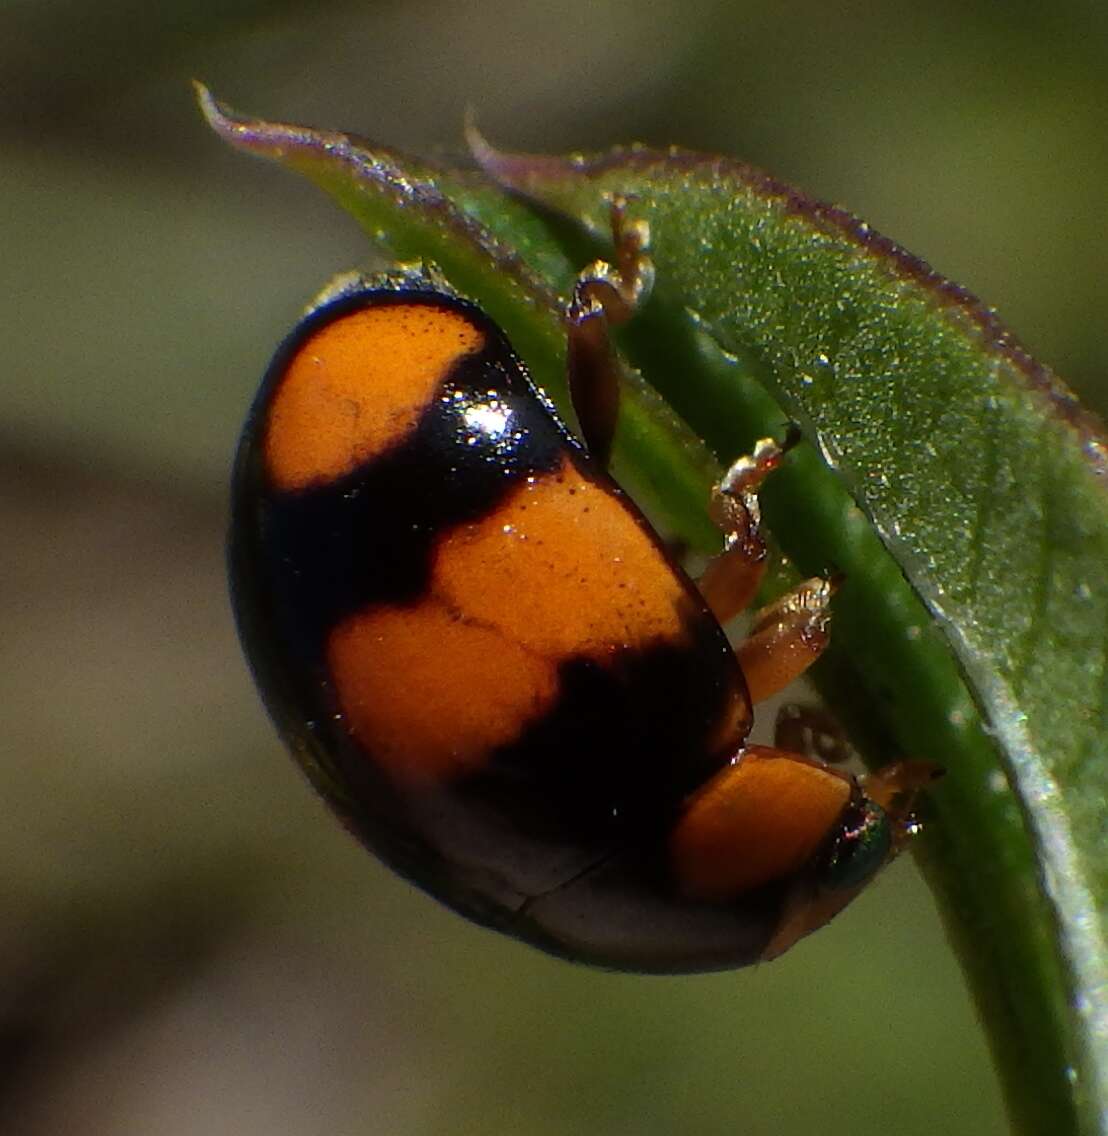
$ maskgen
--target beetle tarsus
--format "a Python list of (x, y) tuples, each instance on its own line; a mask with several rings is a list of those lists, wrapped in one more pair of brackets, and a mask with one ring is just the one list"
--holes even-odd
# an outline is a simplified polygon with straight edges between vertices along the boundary
[(610, 327), (626, 323), (648, 298), (653, 282), (653, 266), (647, 254), (650, 237), (647, 222), (627, 219), (627, 198), (617, 195), (610, 198), (610, 219), (614, 249), (613, 263), (597, 259), (580, 273), (566, 311), (568, 384), (573, 405), (589, 452), (600, 465), (608, 467), (618, 415), (621, 365), (611, 340)]

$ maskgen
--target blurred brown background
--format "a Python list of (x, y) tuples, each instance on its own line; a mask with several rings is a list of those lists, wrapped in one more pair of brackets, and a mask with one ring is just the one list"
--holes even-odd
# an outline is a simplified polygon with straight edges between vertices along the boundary
[(272, 348), (319, 285), (366, 254), (356, 226), (292, 176), (232, 154), (204, 130), (186, 82), (195, 75), (242, 111), (351, 129), (407, 149), (457, 148), (467, 102), (494, 142), (555, 151), (636, 139), (729, 151), (855, 211), (999, 308), (1023, 339), (1103, 412), (1106, 405), (1103, 281), (1108, 264), (1103, 188), (1108, 174), (1108, 9), (1093, 0), (969, 5), (947, 1), (765, 4), (687, 0), (559, 6), (529, 2), (304, 4), (241, 0), (153, 5), (32, 0), (0, 5), (0, 269), (4, 362), (0, 376), (0, 706), (4, 715), (0, 844), (0, 1127), (4, 1132), (164, 1134), (717, 1133), (988, 1134), (1007, 1130), (981, 1032), (933, 908), (910, 863), (900, 862), (840, 920), (771, 967), (697, 979), (650, 979), (586, 972), (469, 926), (389, 875), (348, 839), (308, 791), (265, 719), (237, 649), (221, 565), (225, 482), (239, 423)]

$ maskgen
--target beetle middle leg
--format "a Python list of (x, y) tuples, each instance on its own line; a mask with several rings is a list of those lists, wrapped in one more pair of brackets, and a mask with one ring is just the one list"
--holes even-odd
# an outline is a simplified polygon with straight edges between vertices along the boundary
[(646, 250), (649, 244), (649, 225), (643, 220), (630, 221), (626, 215), (627, 199), (615, 195), (609, 200), (615, 262), (596, 260), (580, 273), (566, 312), (567, 336), (567, 375), (571, 399), (584, 439), (593, 458), (606, 467), (609, 462), (619, 408), (620, 364), (610, 339), (609, 328), (627, 322), (648, 297), (653, 281), (653, 267)]
[[(752, 454), (735, 460), (713, 492), (711, 515), (725, 535), (724, 550), (710, 562), (697, 584), (715, 617), (723, 624), (746, 609), (753, 600), (765, 573), (768, 556), (761, 525), (758, 489), (800, 437), (792, 430), (781, 444), (769, 438), (758, 441)], [(736, 650), (753, 700), (757, 702), (780, 691), (812, 664), (828, 643), (829, 603), (838, 582), (817, 577), (805, 581), (757, 614), (753, 628)]]
[(781, 445), (769, 437), (758, 441), (752, 454), (742, 456), (733, 463), (713, 490), (710, 505), (710, 516), (724, 534), (724, 550), (709, 563), (697, 586), (719, 623), (725, 623), (746, 609), (753, 600), (764, 575), (767, 564), (767, 548), (761, 528), (761, 516), (757, 492), (767, 475), (777, 468), (794, 439), (791, 435)]
[(830, 601), (836, 587), (836, 581), (814, 577), (803, 582), (758, 613), (751, 631), (736, 649), (752, 700), (757, 702), (776, 694), (806, 670), (820, 655), (829, 641)]

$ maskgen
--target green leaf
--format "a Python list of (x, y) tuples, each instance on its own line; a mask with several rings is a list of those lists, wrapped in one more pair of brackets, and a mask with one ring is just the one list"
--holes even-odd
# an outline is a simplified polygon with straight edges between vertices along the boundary
[[(1108, 1132), (1108, 973), (1104, 944), (1108, 880), (1105, 628), (1108, 624), (1108, 448), (1097, 427), (976, 301), (852, 219), (725, 159), (627, 150), (598, 160), (506, 158), (478, 144), (479, 157), (498, 179), (582, 221), (601, 242), (606, 238), (607, 193), (634, 194), (633, 215), (650, 220), (658, 282), (655, 297), (624, 338), (625, 350), (680, 418), (632, 374), (616, 441), (616, 471), (689, 544), (710, 549), (716, 538), (703, 510), (717, 466), (793, 420), (813, 444), (795, 452), (767, 489), (764, 506), (775, 536), (804, 575), (836, 568), (847, 576), (835, 606), (835, 644), (818, 676), (875, 760), (895, 753), (931, 757), (949, 770), (933, 797), (923, 851), (987, 1020), (1014, 1114), (1028, 1133)], [(542, 385), (566, 408), (561, 299), (589, 251), (540, 215), (474, 175), (420, 163), (346, 135), (239, 118), (201, 92), (201, 104), (214, 130), (243, 150), (280, 160), (331, 193), (395, 258), (433, 260), (504, 327)]]
[[(702, 155), (634, 149), (591, 160), (499, 156), (477, 140), (479, 158), (500, 181), (605, 233), (608, 194), (632, 195), (634, 215), (651, 222), (653, 259), (664, 294), (652, 332), (677, 337), (685, 310), (734, 361), (732, 373), (693, 385), (686, 375), (649, 374), (679, 412), (725, 458), (756, 418), (755, 433), (775, 418), (766, 391), (823, 454), (777, 480), (766, 508), (774, 534), (806, 573), (836, 564), (849, 580), (836, 606), (835, 638), (858, 666), (872, 697), (882, 700), (900, 747), (948, 765), (923, 852), (951, 911), (1016, 1114), (1030, 1132), (1108, 1131), (1108, 665), (1108, 446), (1100, 427), (980, 302), (853, 217), (815, 202), (744, 165)], [(862, 534), (852, 503), (873, 528)]]

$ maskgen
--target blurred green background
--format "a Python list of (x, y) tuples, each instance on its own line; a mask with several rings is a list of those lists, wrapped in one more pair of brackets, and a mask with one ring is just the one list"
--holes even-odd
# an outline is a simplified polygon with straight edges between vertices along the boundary
[(290, 175), (233, 154), (205, 130), (186, 82), (195, 75), (241, 111), (349, 129), (410, 150), (457, 152), (467, 103), (493, 142), (553, 152), (635, 139), (728, 151), (854, 211), (996, 306), (1024, 341), (1102, 412), (1108, 404), (1103, 281), (1108, 273), (1108, 8), (1095, 0), (969, 5), (952, 1), (758, 4), (685, 0), (567, 6), (532, 3), (101, 3), (31, 0), (0, 5), (0, 272), (5, 363), (0, 374), (0, 705), (4, 713), (0, 895), (0, 1116), (5, 1131), (36, 1134), (718, 1133), (989, 1134), (1007, 1131), (998, 1090), (972, 1006), (930, 900), (909, 861), (898, 862), (843, 918), (774, 964), (743, 972), (678, 980), (616, 976), (580, 970), (468, 925), (386, 873), (344, 834), (309, 792), (268, 725), (237, 650), (221, 565), (227, 469), (244, 409), (273, 348), (305, 301), (333, 273), (363, 260), (367, 246), (351, 221)]

